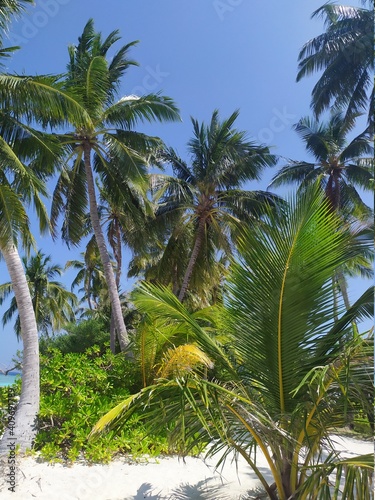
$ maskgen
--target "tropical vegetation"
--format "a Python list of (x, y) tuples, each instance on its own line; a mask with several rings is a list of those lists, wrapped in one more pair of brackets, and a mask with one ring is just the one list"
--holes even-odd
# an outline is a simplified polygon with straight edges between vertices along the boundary
[(351, 119), (364, 110), (368, 110), (369, 123), (373, 128), (373, 73), (374, 61), (373, 36), (374, 14), (372, 2), (363, 0), (363, 7), (346, 6), (328, 1), (313, 13), (312, 17), (322, 17), (326, 28), (324, 33), (308, 41), (303, 47), (299, 55), (299, 68), (297, 80), (316, 72), (322, 72), (312, 91), (312, 108), (318, 117), (325, 110), (332, 106), (335, 111), (344, 110), (345, 116)]
[[(265, 206), (276, 202), (277, 197), (267, 192), (259, 191), (251, 191), (240, 189), (245, 181), (259, 180), (263, 168), (276, 164), (276, 158), (270, 152), (268, 147), (249, 141), (245, 132), (233, 128), (239, 112), (235, 111), (226, 119), (220, 122), (218, 110), (214, 110), (209, 124), (199, 124), (197, 120), (192, 119), (194, 137), (188, 142), (188, 149), (191, 159), (191, 166), (182, 160), (173, 148), (157, 151), (155, 162), (171, 166), (175, 176), (155, 174), (151, 180), (157, 207), (154, 224), (163, 228), (163, 236), (167, 235), (167, 240), (154, 246), (162, 248), (159, 260), (151, 259), (151, 265), (146, 261), (147, 276), (152, 275), (156, 276), (159, 282), (171, 282), (174, 290), (180, 301), (184, 300), (191, 279), (202, 288), (209, 287), (208, 280), (202, 281), (202, 275), (212, 278), (219, 254), (229, 257), (233, 251), (235, 232), (234, 223), (239, 220), (248, 223), (261, 215)], [(192, 289), (199, 293), (197, 286)]]
[[(176, 102), (162, 93), (124, 94), (122, 90), (128, 70), (138, 65), (130, 56), (138, 42), (122, 43), (118, 29), (103, 37), (90, 18), (75, 44), (69, 45), (66, 71), (56, 75), (24, 76), (0, 73), (0, 253), (10, 275), (0, 285), (3, 325), (12, 321), (23, 348), (17, 362), (23, 377), (16, 383), (17, 405), (14, 429), (7, 425), (6, 390), (0, 389), (0, 454), (6, 453), (11, 431), (22, 453), (30, 448), (48, 460), (74, 461), (80, 457), (90, 462), (108, 461), (118, 454), (204, 453), (223, 462), (230, 456), (242, 457), (257, 476), (266, 496), (272, 500), (303, 499), (371, 499), (373, 457), (369, 455), (347, 459), (336, 450), (335, 435), (349, 428), (372, 435), (374, 427), (373, 388), (373, 331), (362, 331), (361, 322), (373, 316), (373, 291), (371, 287), (355, 300), (349, 300), (350, 276), (372, 277), (373, 258), (373, 211), (363, 196), (373, 189), (373, 125), (371, 115), (365, 128), (360, 114), (372, 107), (373, 13), (364, 0), (361, 8), (326, 3), (312, 15), (325, 21), (325, 32), (306, 43), (299, 54), (298, 80), (322, 70), (312, 93), (312, 117), (303, 117), (293, 126), (306, 148), (306, 159), (283, 159), (276, 149), (251, 138), (251, 132), (237, 126), (242, 118), (239, 109), (225, 116), (216, 108), (206, 120), (193, 118), (186, 159), (154, 133), (156, 124), (181, 120)], [(8, 57), (17, 47), (4, 47), (4, 35), (14, 15), (21, 15), (30, 0), (0, 0), (0, 58)], [(39, 236), (48, 235), (65, 245), (64, 260), (45, 254)], [(295, 184), (295, 194), (280, 196), (256, 185), (272, 167), (271, 190)], [(137, 280), (131, 292), (125, 284), (124, 248), (131, 257), (127, 276)], [(267, 475), (256, 460), (260, 452), (268, 463)], [(74, 274), (67, 290), (62, 273)], [(73, 246), (81, 253), (69, 254)]]
[[(345, 424), (345, 412), (338, 402), (345, 396), (347, 408), (364, 401), (358, 394), (362, 383), (371, 381), (371, 364), (366, 363), (368, 339), (359, 338), (342, 348), (340, 340), (351, 321), (361, 315), (372, 315), (372, 293), (369, 289), (348, 312), (342, 303), (339, 323), (335, 321), (336, 307), (331, 277), (335, 270), (361, 253), (363, 243), (353, 242), (353, 234), (330, 209), (329, 204), (315, 186), (296, 200), (280, 215), (269, 212), (265, 223), (250, 229), (242, 226), (238, 246), (239, 257), (233, 261), (228, 281), (225, 307), (192, 315), (166, 288), (154, 285), (142, 285), (134, 298), (137, 307), (156, 323), (160, 337), (171, 338), (171, 332), (178, 333), (185, 348), (188, 341), (204, 352), (211, 361), (210, 366), (202, 356), (194, 365), (185, 355), (185, 362), (166, 360), (174, 369), (165, 370), (165, 359), (156, 382), (122, 401), (95, 425), (94, 434), (108, 427), (120, 429), (136, 412), (152, 431), (163, 425), (170, 429), (172, 442), (186, 450), (200, 442), (212, 442), (207, 454), (223, 453), (222, 461), (231, 450), (241, 455), (254, 470), (271, 499), (306, 498), (313, 483), (314, 499), (326, 499), (330, 488), (334, 489), (336, 499), (340, 486), (342, 460), (330, 440), (330, 432)], [(351, 484), (346, 484), (349, 499), (354, 497), (356, 491), (363, 491), (367, 499), (371, 490), (372, 456), (361, 457), (362, 469), (352, 476)], [(266, 457), (274, 481), (271, 485), (256, 465), (256, 450), (261, 450)], [(339, 474), (336, 483), (331, 483), (328, 477), (335, 470)], [(348, 463), (348, 470), (356, 469), (356, 464)], [(213, 365), (217, 365), (216, 374), (212, 372)], [(224, 342), (219, 341), (221, 329)]]
[[(47, 336), (59, 331), (63, 326), (74, 319), (74, 315), (77, 298), (74, 294), (65, 289), (61, 282), (50, 279), (56, 276), (61, 276), (63, 270), (59, 264), (50, 264), (51, 260), (51, 256), (46, 256), (39, 250), (34, 257), (33, 255), (28, 261), (25, 256), (22, 259), (26, 277), (30, 291), (36, 321), (39, 333), (44, 334)], [(13, 316), (17, 315), (14, 326), (15, 333), (19, 338), (21, 334), (20, 319), (17, 313), (17, 303), (14, 295), (11, 300), (9, 308), (4, 312), (3, 319), (3, 327), (12, 320)], [(0, 306), (5, 301), (12, 292), (12, 283), (5, 283), (0, 286)]]

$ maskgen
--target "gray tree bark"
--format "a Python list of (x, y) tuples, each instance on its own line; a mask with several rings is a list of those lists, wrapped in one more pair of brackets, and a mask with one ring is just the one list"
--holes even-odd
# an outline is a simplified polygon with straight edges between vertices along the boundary
[(88, 189), (90, 212), (90, 217), (101, 259), (108, 288), (115, 326), (119, 340), (121, 351), (125, 351), (129, 344), (129, 340), (125, 324), (122, 313), (121, 305), (117, 288), (113, 269), (110, 260), (99, 218), (97, 204), (93, 174), (91, 164), (91, 147), (89, 143), (85, 141), (84, 146), (84, 162), (86, 174)]
[(39, 341), (36, 321), (29, 289), (21, 259), (14, 244), (10, 244), (1, 250), (12, 282), (20, 320), (23, 349), (22, 387), (20, 397), (13, 420), (11, 419), (0, 443), (0, 454), (8, 454), (14, 444), (23, 452), (31, 448), (36, 434), (37, 414), (39, 410), (40, 397)]

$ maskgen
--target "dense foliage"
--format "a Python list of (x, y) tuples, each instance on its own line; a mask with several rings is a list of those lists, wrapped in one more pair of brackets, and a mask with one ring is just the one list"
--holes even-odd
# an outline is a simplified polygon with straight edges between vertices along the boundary
[(64, 330), (60, 335), (56, 335), (53, 337), (42, 337), (40, 340), (40, 352), (43, 354), (47, 354), (48, 349), (55, 348), (64, 353), (83, 353), (89, 348), (95, 345), (99, 347), (101, 353), (103, 353), (107, 350), (108, 342), (108, 329), (104, 321), (92, 319), (66, 324)]
[[(332, 433), (349, 423), (366, 431), (374, 427), (373, 390), (373, 334), (359, 332), (358, 322), (373, 315), (373, 291), (369, 289), (351, 305), (345, 278), (357, 275), (371, 278), (373, 253), (372, 209), (364, 204), (360, 192), (373, 189), (373, 119), (369, 118), (367, 128), (353, 139), (358, 117), (374, 99), (369, 95), (373, 62), (373, 10), (332, 5), (329, 1), (312, 15), (324, 19), (327, 32), (307, 42), (299, 54), (299, 78), (324, 70), (312, 93), (312, 117), (302, 117), (294, 127), (314, 161), (289, 160), (274, 176), (271, 185), (298, 184), (297, 196), (289, 203), (268, 191), (249, 191), (245, 183), (260, 179), (264, 169), (282, 161), (266, 145), (247, 140), (247, 132), (233, 128), (239, 111), (222, 120), (217, 109), (207, 124), (192, 118), (193, 136), (187, 144), (190, 158), (186, 161), (159, 138), (136, 131), (141, 124), (179, 120), (179, 111), (172, 98), (158, 94), (119, 96), (121, 80), (129, 68), (138, 64), (127, 56), (136, 42), (125, 44), (109, 59), (109, 52), (120, 39), (117, 29), (103, 39), (90, 18), (76, 44), (70, 46), (67, 70), (65, 74), (31, 77), (0, 74), (0, 251), (10, 275), (10, 283), (0, 284), (0, 306), (9, 295), (15, 295), (3, 317), (4, 324), (18, 314), (14, 331), (23, 340), (22, 377), (12, 388), (0, 388), (0, 453), (7, 452), (9, 394), (16, 410), (15, 426), (21, 452), (31, 448), (47, 460), (107, 461), (117, 454), (156, 455), (174, 450), (194, 453), (210, 442), (209, 453), (222, 452), (221, 461), (232, 451), (243, 456), (257, 476), (271, 500), (370, 497), (372, 468), (370, 455), (343, 460), (332, 446), (327, 457)], [(27, 254), (35, 244), (28, 215), (31, 207), (35, 209), (41, 234), (49, 230), (71, 246), (91, 236), (81, 260), (68, 261), (65, 265), (78, 271), (70, 292), (53, 279), (63, 271), (39, 250), (34, 257)], [(2, 37), (12, 15), (20, 13), (31, 0), (0, 0), (0, 59), (15, 49), (2, 46)], [(129, 297), (121, 293), (122, 251), (125, 245), (133, 252), (128, 275), (143, 279)], [(254, 449), (263, 451), (273, 480), (256, 466)], [(48, 181), (59, 173), (52, 197), (50, 220), (43, 202), (50, 194)], [(324, 123), (319, 117), (332, 105), (331, 114)], [(168, 167), (170, 175), (149, 171)], [(79, 299), (72, 292), (80, 284)]]
[[(347, 475), (346, 488), (351, 499), (354, 491), (364, 492), (366, 499), (371, 487), (372, 459), (370, 455), (358, 458), (358, 463), (343, 461), (332, 444), (330, 435), (345, 424), (348, 413), (354, 409), (370, 410), (366, 395), (372, 384), (372, 343), (368, 338), (356, 337), (343, 347), (342, 342), (352, 321), (373, 315), (373, 295), (370, 288), (347, 312), (343, 303), (334, 301), (335, 288), (331, 280), (335, 270), (356, 258), (370, 244), (364, 240), (359, 242), (332, 209), (318, 183), (291, 201), (282, 214), (269, 211), (266, 222), (260, 227), (241, 227), (237, 258), (233, 261), (227, 282), (225, 308), (191, 314), (166, 287), (143, 284), (135, 298), (136, 306), (156, 325), (160, 338), (169, 338), (172, 332), (181, 332), (208, 355), (212, 362), (226, 367), (232, 378), (225, 382), (187, 365), (155, 380), (152, 384), (121, 402), (99, 421), (94, 428), (94, 436), (107, 428), (120, 430), (141, 410), (143, 420), (150, 430), (173, 425), (172, 441), (188, 450), (201, 440), (211, 442), (209, 453), (213, 455), (220, 453), (220, 461), (225, 460), (230, 452), (235, 452), (244, 458), (260, 480), (270, 499), (309, 498), (325, 500), (331, 488), (335, 489), (335, 500), (340, 489), (340, 478), (336, 483), (327, 477), (334, 472), (339, 479), (345, 468)], [(256, 465), (256, 449), (265, 455), (273, 482)], [(231, 351), (226, 352), (217, 333), (223, 332), (230, 338)], [(314, 497), (304, 495), (313, 491)], [(203, 319), (205, 327), (199, 325)]]
[[(66, 460), (73, 461), (80, 457), (92, 462), (108, 461), (119, 453), (128, 453), (134, 458), (143, 455), (159, 455), (168, 452), (167, 438), (163, 429), (156, 435), (149, 436), (136, 415), (120, 433), (111, 434), (94, 441), (88, 441), (87, 437), (98, 416), (104, 414), (115, 404), (139, 388), (139, 379), (137, 367), (120, 355), (113, 355), (108, 348), (103, 352), (97, 345), (82, 353), (63, 353), (55, 348), (50, 348), (45, 355), (41, 355), (41, 402), (38, 423), (39, 429), (34, 449), (40, 452), (42, 457), (48, 460)], [(4, 431), (4, 425), (7, 420), (8, 388), (0, 388), (0, 432)], [(20, 393), (20, 380), (14, 386), (16, 395)]]

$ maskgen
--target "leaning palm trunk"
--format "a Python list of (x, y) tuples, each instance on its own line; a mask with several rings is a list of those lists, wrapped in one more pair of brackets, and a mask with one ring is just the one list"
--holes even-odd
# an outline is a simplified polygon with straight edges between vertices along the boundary
[(182, 302), (184, 298), (192, 275), (194, 268), (196, 262), (201, 249), (204, 237), (206, 225), (206, 220), (203, 216), (199, 221), (196, 239), (184, 277), (183, 282), (179, 294), (178, 299)]
[(91, 221), (99, 251), (108, 288), (115, 326), (119, 341), (121, 350), (124, 351), (127, 347), (129, 343), (127, 332), (122, 313), (120, 300), (113, 270), (110, 260), (100, 222), (98, 213), (94, 182), (90, 157), (91, 149), (90, 144), (85, 143), (84, 148), (84, 162), (87, 180)]
[(20, 320), (23, 345), (23, 353), (22, 384), (20, 400), (18, 404), (15, 416), (14, 428), (8, 426), (0, 443), (0, 455), (10, 451), (10, 446), (13, 442), (22, 452), (31, 447), (36, 433), (36, 419), (39, 408), (40, 393), (39, 380), (39, 350), (37, 326), (31, 298), (23, 267), (17, 249), (12, 243), (1, 249), (4, 257), (14, 290)]

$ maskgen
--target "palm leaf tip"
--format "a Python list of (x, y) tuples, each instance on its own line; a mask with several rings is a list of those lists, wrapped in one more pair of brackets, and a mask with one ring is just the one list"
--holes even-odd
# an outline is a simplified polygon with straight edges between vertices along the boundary
[(100, 419), (95, 425), (92, 429), (88, 437), (90, 439), (95, 437), (103, 433), (111, 427), (119, 418), (128, 407), (132, 404), (134, 400), (138, 395), (137, 394), (131, 396), (125, 400), (120, 403), (102, 417)]

